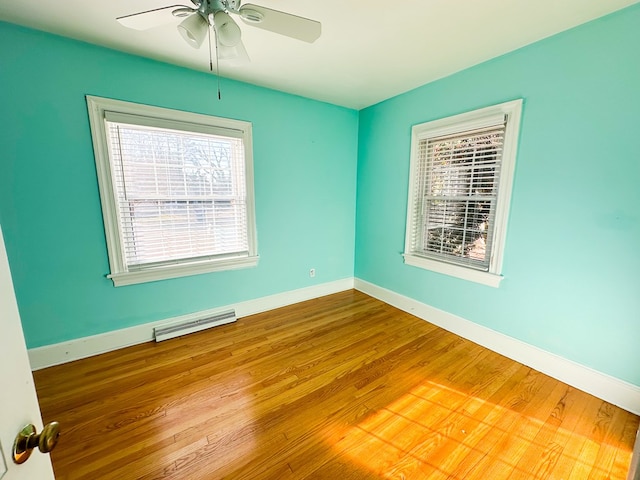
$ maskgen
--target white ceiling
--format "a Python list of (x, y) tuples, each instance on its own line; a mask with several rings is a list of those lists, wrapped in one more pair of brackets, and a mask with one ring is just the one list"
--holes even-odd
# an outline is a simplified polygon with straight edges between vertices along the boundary
[[(394, 4), (379, 0), (359, 1), (335, 0), (246, 0), (263, 6), (318, 20), (322, 23), (322, 37), (311, 45), (252, 27), (238, 21), (251, 62), (240, 66), (220, 65), (222, 76), (352, 108), (359, 109), (588, 21), (633, 4), (639, 0), (411, 0)], [(207, 72), (209, 66), (206, 42), (198, 51), (183, 42), (175, 27), (179, 22), (145, 31), (127, 29), (115, 21), (115, 17), (174, 4), (175, 0), (0, 0), (0, 19), (127, 52)]]

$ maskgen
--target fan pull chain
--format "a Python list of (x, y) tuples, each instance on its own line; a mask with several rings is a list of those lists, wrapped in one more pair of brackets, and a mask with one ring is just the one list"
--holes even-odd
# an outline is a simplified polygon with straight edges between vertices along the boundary
[[(219, 66), (218, 43), (218, 39), (217, 35), (215, 36), (216, 42), (216, 70), (217, 86), (218, 100), (221, 100), (220, 80), (219, 71)], [(210, 71), (213, 72), (212, 47), (211, 36), (211, 32), (214, 24), (210, 23), (210, 27), (208, 30), (208, 40), (210, 67)], [(209, 20), (212, 22), (212, 19)]]

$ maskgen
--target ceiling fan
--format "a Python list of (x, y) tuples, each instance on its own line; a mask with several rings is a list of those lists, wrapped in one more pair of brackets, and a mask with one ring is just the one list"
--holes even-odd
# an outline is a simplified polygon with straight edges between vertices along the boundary
[(191, 0), (194, 7), (183, 5), (173, 5), (127, 15), (115, 18), (119, 23), (126, 27), (138, 30), (144, 30), (172, 22), (177, 18), (184, 18), (177, 28), (183, 39), (194, 48), (199, 48), (212, 27), (216, 38), (216, 58), (221, 60), (236, 59), (248, 61), (248, 56), (241, 38), (241, 30), (230, 14), (237, 15), (245, 24), (313, 44), (321, 36), (321, 22), (253, 4), (240, 5), (240, 0)]

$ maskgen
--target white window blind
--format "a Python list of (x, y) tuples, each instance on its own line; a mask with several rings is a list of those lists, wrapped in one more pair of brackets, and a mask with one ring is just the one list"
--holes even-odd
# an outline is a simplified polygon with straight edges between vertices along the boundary
[(216, 256), (248, 254), (246, 198), (244, 172), (244, 156), (242, 140), (237, 138), (140, 126), (107, 121), (114, 180), (124, 253), (130, 270), (149, 264)]
[(410, 265), (496, 287), (503, 277), (501, 272), (512, 183), (515, 163), (522, 99), (497, 105), (417, 125), (412, 128), (411, 165), (404, 261)]
[(256, 265), (258, 259), (254, 216), (251, 123), (95, 97), (87, 97), (111, 271), (108, 276), (116, 286)]
[(414, 254), (463, 265), (488, 272), (497, 198), (498, 181), (500, 175), (505, 123), (498, 125), (446, 136), (420, 139), (418, 146), (418, 180), (414, 185), (417, 190), (414, 194), (411, 250)]

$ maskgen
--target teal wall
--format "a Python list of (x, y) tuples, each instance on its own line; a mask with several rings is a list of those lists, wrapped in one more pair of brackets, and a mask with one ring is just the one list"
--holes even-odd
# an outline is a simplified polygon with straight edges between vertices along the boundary
[[(358, 112), (224, 79), (222, 102), (215, 97), (215, 77), (10, 25), (0, 24), (0, 215), (28, 345), (35, 347), (353, 276), (376, 284), (640, 386), (639, 350), (640, 326), (640, 161), (636, 139), (640, 130), (640, 5), (636, 5)], [(108, 264), (85, 100), (88, 94), (251, 121), (254, 135), (256, 204), (260, 262), (257, 268), (208, 274), (118, 288), (105, 278)], [(497, 289), (403, 265), (411, 125), (518, 98), (525, 99), (504, 265), (505, 279)], [(310, 267), (318, 269), (315, 280), (307, 276)]]
[[(28, 347), (45, 345), (353, 276), (358, 112), (225, 79), (221, 81), (222, 101), (217, 101), (215, 77), (0, 22), (0, 216)], [(260, 262), (256, 268), (208, 274), (117, 288), (105, 277), (109, 269), (85, 98), (87, 94), (244, 120), (253, 122), (256, 211)], [(316, 267), (317, 276), (310, 280), (308, 270)]]
[[(638, 141), (640, 130), (640, 5), (636, 5), (360, 111), (356, 245), (356, 276), (636, 385), (640, 385), (640, 152)], [(505, 278), (498, 290), (402, 264), (407, 200), (411, 125), (518, 98), (525, 99), (503, 270)]]

